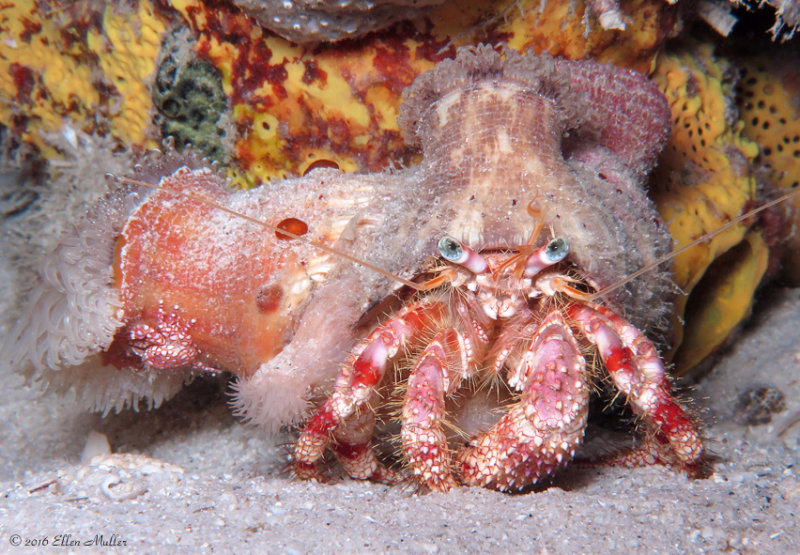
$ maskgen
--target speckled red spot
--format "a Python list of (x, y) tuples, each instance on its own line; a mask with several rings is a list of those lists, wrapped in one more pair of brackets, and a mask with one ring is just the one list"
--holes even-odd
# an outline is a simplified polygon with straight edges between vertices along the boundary
[(327, 72), (319, 68), (317, 64), (314, 60), (303, 61), (305, 68), (304, 74), (302, 78), (302, 82), (307, 85), (309, 85), (315, 81), (319, 81), (319, 86), (324, 87), (327, 82)]
[(609, 372), (613, 373), (621, 371), (629, 371), (636, 366), (634, 362), (632, 352), (626, 347), (619, 349), (613, 349), (606, 362), (606, 366)]
[(103, 365), (112, 365), (118, 369), (137, 368), (141, 366), (141, 361), (139, 357), (130, 352), (129, 348), (128, 333), (127, 327), (123, 327), (117, 331), (111, 344), (105, 351), (101, 351), (100, 356)]
[(9, 67), (9, 72), (13, 80), (17, 93), (16, 98), (19, 103), (31, 103), (31, 96), (35, 83), (35, 79), (32, 70), (25, 66), (15, 63), (11, 63)]
[(20, 40), (30, 44), (32, 37), (41, 33), (42, 29), (42, 25), (39, 21), (34, 21), (25, 17), (22, 17), (21, 20), (24, 30), (19, 36)]
[(338, 419), (328, 405), (323, 405), (309, 422), (306, 427), (306, 431), (311, 435), (315, 437), (324, 436), (330, 433), (338, 423)]
[(260, 288), (256, 295), (256, 305), (261, 312), (273, 312), (279, 309), (281, 301), (283, 297), (283, 291), (281, 287), (273, 284), (273, 285), (264, 286)]
[(363, 456), (364, 452), (371, 448), (369, 443), (350, 444), (352, 443), (338, 442), (335, 447), (336, 453), (340, 456), (349, 459), (356, 459)]

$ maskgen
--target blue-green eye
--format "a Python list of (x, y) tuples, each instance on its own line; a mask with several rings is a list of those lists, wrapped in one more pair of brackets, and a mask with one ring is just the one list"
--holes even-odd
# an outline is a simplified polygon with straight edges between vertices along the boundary
[(547, 245), (544, 252), (544, 256), (547, 263), (552, 264), (559, 262), (565, 258), (569, 252), (569, 243), (564, 238), (556, 238)]
[(462, 245), (457, 241), (451, 237), (447, 236), (443, 236), (438, 243), (438, 249), (442, 257), (452, 262), (458, 262), (462, 261), (463, 253)]
[(438, 248), (441, 256), (450, 262), (457, 264), (476, 274), (481, 274), (488, 271), (488, 263), (482, 256), (450, 236), (443, 236), (438, 243)]

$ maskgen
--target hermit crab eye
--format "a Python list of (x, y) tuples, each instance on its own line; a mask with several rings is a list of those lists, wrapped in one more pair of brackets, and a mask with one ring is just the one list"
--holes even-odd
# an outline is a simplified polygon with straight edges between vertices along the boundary
[(526, 277), (533, 277), (544, 269), (561, 261), (566, 257), (569, 251), (569, 245), (566, 239), (561, 238), (557, 238), (546, 245), (538, 249), (530, 255), (526, 262), (525, 269), (522, 274)]
[(454, 239), (448, 236), (443, 236), (438, 243), (438, 248), (441, 255), (446, 259), (457, 264), (462, 261), (463, 249), (460, 243)]
[(442, 257), (449, 261), (462, 266), (476, 274), (480, 274), (488, 271), (488, 264), (482, 256), (453, 238), (448, 236), (443, 236), (438, 243), (438, 248)]
[(565, 258), (569, 252), (569, 244), (566, 239), (560, 238), (556, 238), (545, 247), (544, 255), (548, 261), (552, 264), (559, 262)]

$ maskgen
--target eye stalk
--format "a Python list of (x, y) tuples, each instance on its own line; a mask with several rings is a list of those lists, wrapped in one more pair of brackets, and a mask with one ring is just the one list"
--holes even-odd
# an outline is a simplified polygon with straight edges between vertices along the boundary
[(480, 274), (485, 273), (488, 269), (488, 264), (482, 256), (455, 239), (449, 236), (443, 236), (438, 243), (438, 249), (441, 256), (445, 259), (453, 263), (461, 266), (476, 274)]
[(523, 273), (524, 277), (532, 277), (548, 267), (558, 263), (564, 259), (569, 253), (569, 244), (567, 240), (563, 238), (556, 238), (546, 245), (538, 249), (530, 256), (526, 262), (525, 269)]

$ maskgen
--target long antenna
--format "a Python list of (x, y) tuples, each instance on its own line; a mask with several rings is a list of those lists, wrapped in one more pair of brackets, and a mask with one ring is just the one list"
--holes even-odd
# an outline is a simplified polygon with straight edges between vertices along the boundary
[(644, 267), (624, 278), (597, 292), (588, 295), (584, 298), (590, 302), (595, 300), (623, 286), (643, 274), (674, 258), (680, 254), (695, 246), (708, 241), (720, 233), (757, 214), (771, 207), (781, 203), (795, 195), (800, 193), (800, 188), (793, 189), (768, 202), (735, 218), (719, 228), (703, 235), (680, 248), (669, 253), (661, 257), (652, 263)]
[(419, 284), (396, 275), (384, 269), (337, 249), (275, 226), (266, 222), (231, 209), (225, 206), (196, 194), (185, 191), (177, 191), (158, 185), (125, 177), (119, 177), (121, 181), (149, 188), (163, 191), (167, 193), (197, 201), (229, 214), (278, 233), (282, 236), (286, 236), (362, 266), (418, 291), (422, 289)]

